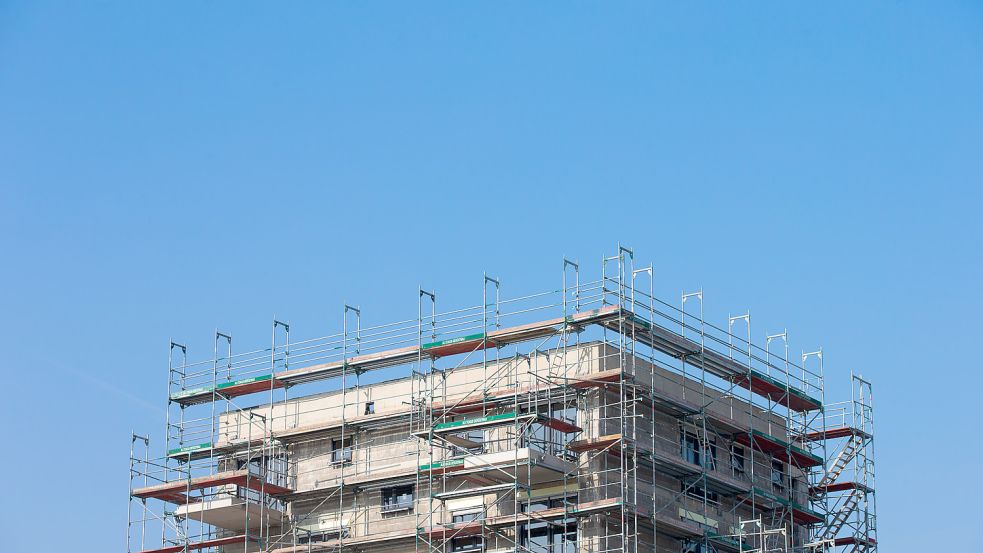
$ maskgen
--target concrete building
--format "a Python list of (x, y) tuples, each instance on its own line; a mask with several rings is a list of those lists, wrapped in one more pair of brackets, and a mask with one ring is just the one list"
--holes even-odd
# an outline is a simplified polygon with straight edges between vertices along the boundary
[(342, 334), (290, 344), (288, 324), (273, 322), (273, 344), (264, 350), (233, 355), (230, 336), (217, 333), (215, 353), (210, 361), (188, 365), (185, 346), (171, 344), (167, 457), (151, 461), (147, 439), (133, 437), (128, 551), (163, 553), (189, 551), (539, 552), (876, 551), (871, 385), (855, 375), (849, 402), (826, 405), (821, 351), (792, 362), (785, 334), (769, 336), (763, 349), (751, 343), (749, 316), (731, 318), (725, 331), (687, 311), (703, 294), (683, 295), (681, 308), (671, 307), (651, 295), (651, 269), (634, 270), (627, 249), (609, 260), (619, 276), (581, 285), (578, 266), (566, 261), (562, 290), (500, 302), (497, 281), (486, 277), (482, 306), (438, 314), (434, 294), (422, 291), (417, 320), (363, 329), (360, 310), (346, 306)]

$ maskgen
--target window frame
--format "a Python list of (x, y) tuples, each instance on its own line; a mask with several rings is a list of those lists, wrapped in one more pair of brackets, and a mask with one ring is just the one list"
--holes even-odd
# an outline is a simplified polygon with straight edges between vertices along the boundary
[(681, 428), (680, 441), (680, 453), (683, 459), (690, 463), (694, 464), (708, 470), (716, 470), (717, 445), (716, 440), (711, 438), (701, 439), (697, 432), (693, 432), (685, 428)]
[(773, 490), (784, 494), (788, 488), (786, 481), (786, 477), (785, 464), (781, 461), (776, 459), (772, 459), (771, 468), (771, 481)]
[(343, 438), (341, 437), (331, 439), (331, 465), (337, 465), (347, 464), (352, 463), (354, 443), (353, 436), (348, 435)]
[(720, 505), (720, 494), (717, 492), (698, 485), (688, 485), (685, 481), (681, 481), (682, 490), (687, 497), (700, 501), (706, 500), (706, 502), (715, 505)]
[[(681, 455), (685, 461), (702, 467), (702, 457), (699, 437), (694, 433), (683, 428), (681, 431), (680, 443), (681, 451)], [(689, 446), (692, 441), (693, 447)]]
[[(405, 485), (385, 487), (381, 490), (380, 508), (382, 513), (391, 513), (405, 511), (412, 511), (416, 500), (415, 493), (415, 486), (412, 484), (405, 484)], [(400, 501), (399, 498), (404, 498), (409, 497), (408, 501)]]
[(747, 451), (742, 445), (736, 444), (731, 444), (730, 451), (730, 466), (732, 474), (739, 477), (744, 477), (747, 473)]

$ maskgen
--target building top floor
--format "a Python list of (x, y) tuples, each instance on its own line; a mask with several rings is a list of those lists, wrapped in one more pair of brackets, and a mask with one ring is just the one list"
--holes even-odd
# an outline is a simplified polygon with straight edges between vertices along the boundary
[(217, 447), (272, 436), (285, 439), (316, 433), (329, 433), (340, 425), (385, 428), (405, 423), (412, 413), (422, 412), (424, 406), (439, 414), (442, 422), (457, 420), (471, 413), (516, 411), (535, 402), (571, 401), (579, 390), (605, 388), (612, 394), (622, 382), (648, 406), (638, 412), (644, 417), (647, 411), (668, 412), (677, 415), (704, 415), (708, 425), (723, 433), (748, 432), (751, 428), (785, 441), (789, 440), (789, 421), (779, 412), (764, 409), (726, 389), (716, 386), (686, 365), (671, 367), (632, 355), (609, 343), (590, 342), (505, 358), (493, 358), (423, 375), (416, 374), (353, 387), (354, 375), (338, 380), (339, 389), (221, 414)]

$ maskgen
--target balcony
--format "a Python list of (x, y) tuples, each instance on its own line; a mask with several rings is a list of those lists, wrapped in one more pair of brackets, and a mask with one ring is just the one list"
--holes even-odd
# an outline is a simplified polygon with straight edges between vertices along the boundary
[(250, 533), (260, 531), (261, 521), (268, 520), (270, 525), (276, 527), (282, 526), (287, 519), (280, 502), (260, 502), (243, 498), (241, 494), (223, 494), (207, 500), (177, 506), (174, 513), (178, 517), (200, 522), (231, 531), (242, 532), (246, 531), (246, 523), (248, 519)]

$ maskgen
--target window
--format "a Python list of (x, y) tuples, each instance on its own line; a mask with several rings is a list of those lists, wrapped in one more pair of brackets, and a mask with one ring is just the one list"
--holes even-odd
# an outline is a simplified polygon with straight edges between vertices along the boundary
[(703, 466), (710, 470), (716, 470), (716, 443), (712, 440), (708, 440), (705, 444)]
[(784, 464), (778, 460), (772, 460), (772, 484), (775, 491), (783, 493), (785, 492), (785, 479)]
[[(455, 440), (451, 443), (457, 450), (464, 451), (471, 453), (485, 453), (485, 428), (471, 428), (462, 430), (453, 434), (450, 438)], [(453, 418), (451, 422), (469, 424), (475, 422), (476, 418), (468, 415), (462, 415)]]
[(485, 432), (481, 429), (472, 429), (465, 434), (466, 439), (479, 445), (468, 449), (469, 452), (474, 453), (484, 453)]
[(552, 498), (547, 498), (527, 503), (520, 504), (520, 508), (521, 512), (535, 512), (550, 509), (563, 508), (567, 502), (565, 498), (561, 497), (556, 497)]
[(472, 522), (480, 520), (482, 512), (478, 511), (473, 512), (452, 514), (452, 523), (458, 524), (459, 523), (463, 523)]
[(332, 439), (332, 454), (331, 458), (333, 464), (339, 464), (350, 463), (352, 459), (352, 441), (351, 437), (345, 437), (344, 440), (340, 439)]
[(730, 454), (730, 464), (732, 472), (735, 476), (742, 477), (745, 475), (745, 449), (741, 446), (732, 444)]
[(479, 536), (473, 536), (475, 537), (455, 538), (451, 540), (451, 551), (455, 553), (460, 553), (476, 551), (481, 551), (483, 548), (483, 539)]
[[(252, 474), (256, 475), (269, 484), (275, 484), (283, 486), (287, 485), (288, 464), (284, 456), (259, 456), (250, 460), (244, 459), (229, 459), (229, 464), (234, 463), (236, 469), (246, 469)], [(248, 500), (252, 502), (269, 502), (273, 499), (263, 494), (259, 489), (252, 489), (241, 485), (228, 488), (222, 494), (234, 494), (239, 498)]]
[(682, 553), (714, 553), (716, 552), (715, 548), (711, 545), (704, 544), (703, 542), (688, 540), (682, 541)]
[[(524, 549), (534, 551), (549, 551), (553, 553), (575, 553), (577, 549), (577, 522), (575, 518), (569, 518), (550, 522), (542, 521), (532, 522), (521, 525), (519, 536), (520, 544)], [(533, 503), (520, 505), (522, 512), (535, 512), (549, 509), (562, 508), (566, 502), (563, 497), (539, 500)]]
[(297, 536), (298, 542), (304, 544), (322, 542), (340, 537), (347, 539), (350, 535), (348, 526), (335, 513), (317, 516), (317, 522), (316, 529), (305, 530), (302, 528), (297, 528), (304, 534), (298, 533)]
[(300, 544), (311, 544), (324, 542), (338, 537), (339, 535), (343, 538), (349, 538), (349, 533), (347, 528), (343, 528), (339, 530), (327, 531), (315, 531), (299, 529), (300, 531), (297, 536), (297, 542)]
[(697, 465), (701, 465), (699, 441), (696, 435), (688, 432), (683, 432), (681, 435), (681, 453), (684, 459), (689, 462)]
[(370, 415), (375, 413), (375, 405), (374, 401), (367, 401), (365, 404), (364, 414), (366, 415)]
[(705, 489), (704, 487), (696, 485), (689, 485), (685, 482), (682, 482), (682, 489), (686, 494), (688, 496), (694, 499), (701, 501), (705, 498), (707, 502), (716, 504), (719, 503), (719, 494), (713, 491)]
[(700, 441), (697, 435), (690, 432), (683, 431), (681, 435), (681, 455), (687, 461), (694, 464), (699, 465), (711, 470), (715, 469), (716, 445), (714, 441), (710, 440), (706, 441), (705, 446), (701, 448)]
[[(561, 430), (540, 424), (535, 424), (521, 432), (518, 438), (521, 447), (527, 447), (551, 455), (572, 458), (576, 458), (576, 454), (567, 449), (566, 445), (574, 438), (575, 433)], [(547, 405), (524, 406), (519, 410), (523, 415), (534, 413), (576, 426), (577, 419), (577, 408), (572, 404), (552, 403)], [(510, 432), (508, 439), (514, 439)]]
[(401, 486), (389, 488), (383, 488), (382, 493), (382, 513), (412, 510), (414, 498), (413, 493), (413, 485)]
[[(480, 535), (479, 536), (465, 537), (455, 538), (451, 540), (451, 551), (455, 553), (461, 553), (475, 551), (481, 551), (483, 548), (483, 539)], [(465, 524), (482, 519), (483, 511), (473, 511), (463, 513), (452, 513), (452, 522), (455, 524)]]

